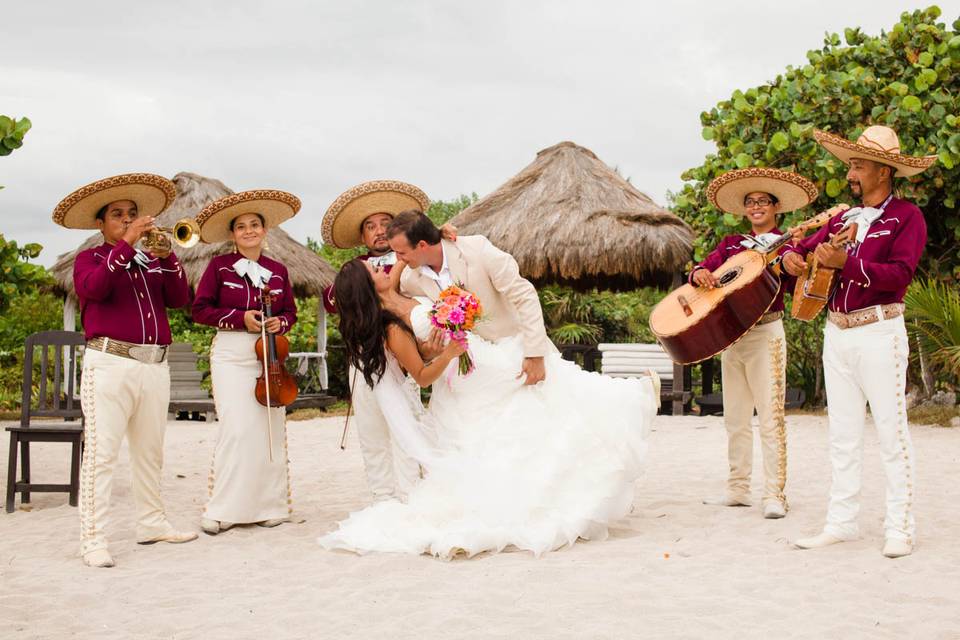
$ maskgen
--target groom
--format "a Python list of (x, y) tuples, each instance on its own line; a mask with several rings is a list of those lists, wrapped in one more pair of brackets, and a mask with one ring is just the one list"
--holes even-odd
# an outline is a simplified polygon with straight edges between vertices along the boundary
[(483, 236), (459, 236), (454, 243), (442, 239), (440, 231), (426, 215), (419, 211), (405, 211), (395, 216), (387, 229), (387, 238), (391, 248), (408, 266), (401, 276), (401, 291), (408, 296), (422, 295), (435, 300), (443, 289), (456, 284), (476, 295), (483, 306), (484, 316), (473, 331), (483, 338), (492, 341), (520, 334), (523, 342), (524, 358), (519, 377), (525, 376), (524, 384), (533, 385), (545, 380), (544, 356), (556, 350), (546, 333), (542, 312), (536, 290), (530, 282), (520, 276), (518, 264), (513, 257), (497, 248)]

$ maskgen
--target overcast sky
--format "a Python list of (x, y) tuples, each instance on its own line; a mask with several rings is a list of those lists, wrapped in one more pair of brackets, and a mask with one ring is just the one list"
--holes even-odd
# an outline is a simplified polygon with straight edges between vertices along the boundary
[[(43, 243), (43, 265), (84, 240), (86, 232), (62, 230), (50, 221), (51, 210), (64, 195), (88, 182), (119, 173), (145, 171), (170, 176), (185, 170), (220, 179), (233, 189), (278, 188), (294, 192), (305, 203), (301, 213), (284, 227), (297, 239), (319, 238), (319, 222), (327, 206), (341, 191), (358, 182), (383, 177), (419, 184), (435, 200), (472, 192), (485, 195), (530, 163), (538, 150), (567, 139), (587, 147), (663, 205), (667, 191), (679, 189), (681, 172), (700, 163), (713, 144), (701, 140), (699, 114), (735, 91), (770, 81), (789, 64), (804, 65), (806, 50), (821, 47), (824, 32), (858, 25), (872, 35), (897, 23), (900, 13), (931, 4), (909, 0), (707, 1), (388, 1), (61, 1), (4, 2), (0, 51), (0, 113), (34, 121), (23, 148), (0, 160), (0, 230), (9, 238)], [(960, 0), (939, 3), (948, 24), (960, 15)]]

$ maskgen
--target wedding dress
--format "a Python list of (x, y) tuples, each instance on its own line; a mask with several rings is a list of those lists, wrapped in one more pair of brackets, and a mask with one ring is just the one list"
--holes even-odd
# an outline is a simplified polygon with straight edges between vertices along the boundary
[[(458, 374), (455, 360), (434, 384), (428, 410), (423, 413), (418, 399), (412, 395), (397, 361), (388, 351), (388, 368), (373, 390), (399, 446), (427, 470), (426, 477), (409, 493), (407, 501), (380, 502), (352, 514), (318, 542), (327, 549), (343, 549), (363, 554), (370, 551), (430, 554), (446, 560), (461, 552), (469, 556), (486, 551), (498, 552), (509, 546), (539, 554), (573, 544), (578, 538), (597, 540), (606, 538), (608, 525), (629, 512), (647, 448), (646, 440), (658, 402), (652, 378), (616, 379), (585, 371), (554, 353), (545, 357), (546, 378), (540, 385), (524, 386), (518, 377), (524, 356), (519, 336), (491, 342), (469, 333), (469, 347), (476, 369), (465, 377)], [(430, 333), (429, 300), (424, 299), (411, 313), (410, 325), (421, 340)]]

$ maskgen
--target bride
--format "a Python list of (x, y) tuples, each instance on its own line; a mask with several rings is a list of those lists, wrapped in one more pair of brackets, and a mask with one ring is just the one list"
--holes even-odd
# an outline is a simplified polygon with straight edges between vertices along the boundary
[[(406, 502), (384, 501), (352, 514), (318, 542), (326, 548), (364, 553), (373, 551), (430, 554), (446, 560), (460, 553), (470, 556), (486, 551), (498, 552), (509, 546), (539, 554), (573, 544), (579, 539), (605, 540), (609, 524), (629, 512), (647, 448), (646, 439), (658, 403), (659, 381), (654, 374), (642, 379), (615, 379), (584, 371), (555, 352), (545, 357), (546, 379), (537, 385), (524, 386), (520, 373), (523, 352), (520, 336), (490, 342), (468, 333), (469, 350), (476, 368), (465, 376), (458, 375), (456, 361), (464, 348), (451, 341), (434, 360), (425, 363), (417, 350), (417, 339), (426, 340), (430, 333), (431, 300), (404, 297), (398, 290), (402, 262), (389, 273), (358, 259), (346, 263), (335, 280), (335, 293), (348, 360), (364, 377), (356, 383), (370, 385), (400, 447), (426, 470), (426, 477), (411, 491)], [(434, 385), (428, 411), (423, 412), (418, 390), (404, 383), (404, 370), (422, 387)]]

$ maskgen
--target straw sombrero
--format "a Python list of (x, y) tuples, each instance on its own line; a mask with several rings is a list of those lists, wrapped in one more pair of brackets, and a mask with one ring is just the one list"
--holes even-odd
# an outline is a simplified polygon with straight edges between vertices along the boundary
[(99, 180), (78, 189), (63, 199), (55, 208), (52, 215), (53, 221), (62, 226), (73, 229), (98, 229), (96, 215), (100, 209), (112, 202), (123, 200), (130, 200), (136, 203), (139, 215), (148, 216), (157, 216), (171, 204), (176, 196), (176, 189), (173, 182), (161, 176), (145, 173), (132, 173), (119, 175)]
[(360, 184), (344, 192), (330, 205), (322, 220), (321, 231), (324, 243), (341, 248), (352, 248), (363, 244), (362, 240), (361, 227), (364, 220), (373, 214), (384, 213), (393, 216), (407, 210), (426, 211), (430, 203), (425, 193), (417, 187), (404, 182), (392, 180), (377, 180)]
[(874, 125), (865, 129), (855, 142), (822, 130), (814, 130), (814, 138), (828, 151), (847, 165), (851, 159), (857, 158), (875, 161), (896, 168), (895, 177), (907, 177), (919, 174), (931, 166), (936, 160), (938, 156), (921, 156), (917, 157), (901, 155), (899, 139), (895, 131), (888, 126)]
[(211, 202), (197, 214), (196, 221), (201, 230), (200, 236), (203, 241), (209, 243), (223, 242), (231, 238), (230, 224), (232, 220), (241, 215), (253, 213), (263, 216), (267, 229), (274, 227), (294, 216), (300, 209), (301, 205), (299, 198), (287, 192), (276, 190), (252, 190), (232, 194)]
[(779, 202), (780, 212), (784, 213), (805, 207), (818, 197), (818, 189), (812, 182), (795, 173), (772, 168), (760, 167), (732, 170), (720, 175), (711, 182), (707, 190), (707, 197), (712, 204), (723, 211), (739, 215), (745, 215), (744, 199), (747, 194), (755, 192), (763, 192), (775, 196)]

